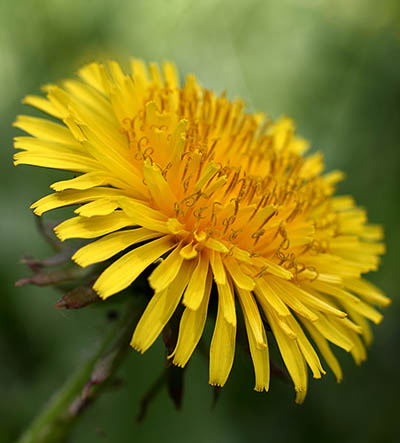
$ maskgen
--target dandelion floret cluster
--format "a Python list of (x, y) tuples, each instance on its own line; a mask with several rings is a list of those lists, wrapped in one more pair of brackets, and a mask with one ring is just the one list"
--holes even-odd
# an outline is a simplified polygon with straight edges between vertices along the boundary
[(340, 381), (343, 372), (331, 349), (331, 343), (350, 352), (358, 364), (366, 358), (366, 348), (372, 337), (369, 322), (379, 323), (382, 316), (372, 305), (385, 306), (390, 302), (379, 289), (363, 279), (362, 274), (377, 269), (383, 249), (381, 227), (367, 223), (366, 213), (348, 196), (335, 196), (335, 185), (343, 176), (339, 171), (324, 174), (321, 154), (305, 155), (309, 144), (295, 134), (293, 121), (285, 116), (274, 122), (262, 113), (245, 113), (242, 100), (233, 101), (200, 86), (193, 75), (188, 75), (181, 88), (174, 64), (165, 63), (160, 71), (157, 65), (132, 60), (130, 74), (124, 74), (117, 62), (88, 64), (79, 71), (79, 78), (44, 87), (47, 97), (29, 96), (23, 101), (50, 115), (54, 119), (19, 116), (14, 125), (31, 135), (15, 137), (15, 164), (26, 164), (75, 172), (75, 177), (50, 185), (54, 192), (33, 204), (32, 208), (37, 215), (63, 206), (78, 205), (74, 215), (57, 226), (54, 231), (62, 241), (72, 238), (90, 239), (89, 243), (74, 252), (73, 261), (84, 267), (117, 257), (97, 278), (93, 288), (104, 299), (127, 288), (150, 265), (157, 263), (148, 280), (154, 293), (133, 334), (131, 345), (142, 353), (153, 344), (180, 304), (184, 307), (176, 346), (169, 357), (174, 364), (184, 368), (203, 334), (211, 297), (216, 297), (217, 313), (210, 348), (209, 383), (223, 387), (231, 370), (235, 354), (238, 308), (243, 318), (255, 374), (255, 390), (269, 390), (269, 342), (274, 339), (296, 389), (296, 402), (302, 402), (306, 394), (308, 367), (316, 379), (324, 373), (319, 354)]

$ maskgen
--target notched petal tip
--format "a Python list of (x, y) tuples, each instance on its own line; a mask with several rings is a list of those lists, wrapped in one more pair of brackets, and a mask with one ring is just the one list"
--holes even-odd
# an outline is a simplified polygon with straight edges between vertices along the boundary
[[(64, 236), (62, 233), (58, 228), (59, 227), (55, 227), (54, 230), (54, 232), (58, 239), (62, 242), (64, 242), (67, 238), (67, 236)], [(34, 210), (35, 214), (39, 216), (42, 214), (40, 213), (39, 212), (39, 211)]]
[(210, 386), (221, 388), (225, 385), (225, 382), (221, 382), (214, 380), (209, 379), (209, 382), (208, 382)]
[(80, 260), (79, 255), (78, 257), (76, 252), (71, 258), (77, 265), (83, 268), (85, 267), (85, 266), (84, 262)]
[[(174, 357), (172, 361), (172, 364), (180, 368), (184, 368), (186, 366), (187, 362), (181, 362), (177, 360), (176, 361), (176, 357), (175, 359)], [(169, 356), (168, 359), (172, 358), (172, 357)]]
[(145, 354), (143, 353), (147, 350), (144, 349), (137, 343), (132, 339), (130, 343), (130, 345), (133, 349), (141, 354)]
[(254, 391), (262, 393), (263, 392), (268, 392), (269, 390), (269, 386), (265, 385), (260, 385), (262, 386), (255, 385), (255, 387), (253, 389)]
[(296, 391), (295, 403), (299, 405), (300, 405), (304, 402), (307, 392), (306, 390), (300, 390)]

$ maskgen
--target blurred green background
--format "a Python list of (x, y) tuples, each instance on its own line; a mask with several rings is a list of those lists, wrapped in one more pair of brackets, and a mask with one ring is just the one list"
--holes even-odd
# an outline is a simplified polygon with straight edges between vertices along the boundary
[(302, 406), (295, 405), (292, 387), (275, 378), (268, 394), (253, 393), (253, 375), (250, 362), (238, 351), (231, 376), (215, 409), (211, 411), (212, 391), (207, 382), (207, 363), (196, 353), (187, 371), (184, 405), (182, 412), (175, 411), (165, 389), (150, 407), (147, 419), (142, 425), (136, 423), (140, 400), (164, 366), (164, 353), (160, 341), (142, 356), (132, 350), (118, 373), (124, 385), (115, 391), (106, 392), (85, 414), (73, 433), (73, 443), (151, 441), (198, 442), (399, 442), (400, 342), (398, 285), (400, 237), (399, 218), (400, 175), (399, 118), (400, 92), (400, 1), (334, 0), (258, 0), (236, 1), (212, 0), (139, 0), (135, 1), (77, 0), (3, 0), (0, 4), (0, 87), (1, 187), (2, 215), (0, 219), (1, 244), (0, 351), (0, 442), (11, 442), (31, 420), (44, 402), (69, 374), (94, 352), (105, 323), (105, 310), (89, 308), (78, 311), (60, 311), (53, 308), (60, 295), (54, 289), (29, 287), (15, 288), (12, 283), (29, 272), (17, 262), (25, 252), (42, 258), (51, 252), (37, 231), (29, 205), (48, 192), (48, 184), (62, 179), (63, 174), (25, 166), (12, 168), (12, 137), (18, 133), (10, 126), (18, 113), (31, 113), (19, 103), (25, 94), (39, 92), (41, 85), (71, 76), (82, 63), (110, 58), (125, 61), (134, 56), (150, 61), (174, 60), (182, 75), (194, 71), (203, 85), (218, 91), (227, 90), (230, 97), (243, 96), (251, 110), (263, 110), (275, 118), (285, 113), (296, 120), (299, 133), (311, 140), (313, 148), (324, 152), (327, 169), (341, 168), (348, 176), (338, 191), (353, 194), (359, 204), (368, 208), (370, 221), (385, 225), (387, 249), (380, 271), (369, 277), (394, 300), (381, 325), (374, 328), (375, 338), (366, 363), (358, 368), (346, 353), (337, 351), (344, 370), (344, 380), (338, 386), (330, 373), (320, 381), (311, 380), (308, 396)]

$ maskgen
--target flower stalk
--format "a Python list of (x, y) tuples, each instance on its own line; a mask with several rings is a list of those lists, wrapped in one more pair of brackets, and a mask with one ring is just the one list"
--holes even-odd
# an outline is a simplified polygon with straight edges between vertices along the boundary
[(125, 313), (113, 328), (108, 329), (101, 341), (98, 351), (84, 363), (80, 365), (77, 371), (72, 374), (59, 391), (55, 393), (19, 439), (17, 443), (62, 443), (67, 442), (75, 424), (82, 415), (83, 410), (96, 399), (106, 387), (118, 368), (129, 348), (129, 341), (132, 335), (132, 331), (138, 320), (141, 310), (137, 302), (131, 302)]

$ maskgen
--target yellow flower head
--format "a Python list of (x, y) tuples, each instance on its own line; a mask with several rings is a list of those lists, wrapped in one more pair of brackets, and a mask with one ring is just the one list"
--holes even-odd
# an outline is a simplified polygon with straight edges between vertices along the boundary
[(122, 253), (97, 279), (93, 288), (104, 299), (126, 288), (151, 264), (158, 263), (148, 279), (154, 293), (133, 334), (131, 345), (142, 353), (151, 346), (181, 302), (184, 306), (176, 347), (169, 357), (178, 367), (186, 365), (203, 333), (210, 297), (218, 299), (218, 309), (210, 349), (209, 383), (222, 387), (228, 378), (234, 358), (238, 305), (242, 311), (255, 373), (255, 389), (261, 391), (269, 389), (269, 356), (266, 326), (271, 330), (295, 387), (297, 402), (302, 402), (306, 394), (308, 365), (315, 379), (324, 373), (316, 348), (340, 381), (342, 376), (340, 366), (330, 348), (329, 342), (351, 352), (357, 364), (365, 359), (365, 345), (372, 341), (368, 320), (378, 323), (382, 316), (371, 305), (385, 306), (390, 302), (376, 287), (361, 278), (362, 274), (376, 269), (384, 249), (381, 228), (368, 224), (364, 210), (355, 207), (351, 197), (334, 197), (335, 183), (342, 178), (338, 171), (322, 176), (323, 162), (319, 154), (303, 157), (308, 143), (295, 135), (293, 122), (286, 117), (272, 123), (264, 114), (245, 114), (241, 100), (232, 101), (200, 86), (191, 74), (181, 88), (174, 65), (165, 62), (161, 73), (155, 64), (150, 64), (149, 71), (141, 61), (132, 60), (132, 75), (124, 74), (117, 62), (110, 62), (107, 67), (94, 63), (79, 70), (80, 80), (65, 80), (61, 86), (46, 86), (47, 99), (29, 95), (24, 101), (62, 122), (19, 115), (15, 125), (32, 135), (15, 138), (15, 164), (26, 164), (71, 171), (80, 174), (71, 179), (54, 183), (51, 187), (54, 191), (31, 206), (37, 215), (67, 205), (78, 205), (75, 216), (58, 225), (54, 231), (62, 241), (72, 238), (95, 239), (75, 252), (73, 260), (84, 268)]

